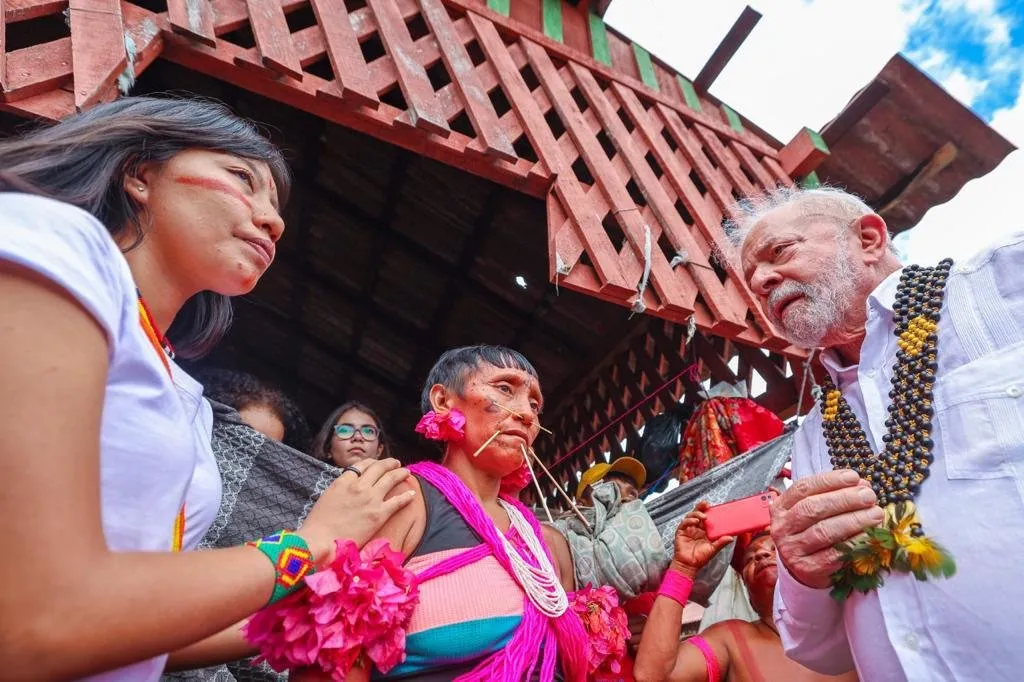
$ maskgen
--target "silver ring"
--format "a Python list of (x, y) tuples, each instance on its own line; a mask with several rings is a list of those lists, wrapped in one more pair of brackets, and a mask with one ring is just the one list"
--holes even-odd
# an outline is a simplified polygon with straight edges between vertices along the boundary
[(356, 467), (351, 465), (346, 466), (342, 467), (342, 473), (350, 471), (356, 473), (357, 477), (361, 476), (362, 472)]

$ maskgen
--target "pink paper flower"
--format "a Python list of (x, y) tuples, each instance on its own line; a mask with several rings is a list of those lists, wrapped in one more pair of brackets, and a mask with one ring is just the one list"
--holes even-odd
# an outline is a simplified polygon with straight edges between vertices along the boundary
[(500, 492), (510, 495), (515, 496), (529, 484), (531, 480), (531, 475), (529, 467), (524, 463), (518, 469), (513, 472), (502, 477), (500, 485)]
[(581, 619), (588, 633), (588, 668), (591, 675), (599, 672), (617, 674), (621, 672), (623, 660), (626, 654), (626, 643), (630, 636), (627, 617), (624, 611), (618, 604), (618, 595), (611, 586), (603, 586), (595, 589), (590, 584), (570, 595), (570, 607)]
[(455, 407), (442, 417), (432, 410), (423, 415), (415, 428), (415, 432), (421, 434), (426, 438), (431, 440), (457, 442), (463, 440), (465, 433), (466, 416), (459, 410)]
[(313, 667), (331, 675), (333, 680), (343, 681), (363, 652), (383, 674), (405, 659), (406, 628), (419, 599), (415, 576), (402, 566), (402, 555), (392, 550), (384, 539), (376, 539), (367, 544), (361, 553), (351, 540), (336, 540), (336, 555), (330, 566), (305, 578), (307, 589), (296, 592), (255, 614), (244, 627), (245, 638), (260, 649), (260, 657), (277, 671), (298, 667)]

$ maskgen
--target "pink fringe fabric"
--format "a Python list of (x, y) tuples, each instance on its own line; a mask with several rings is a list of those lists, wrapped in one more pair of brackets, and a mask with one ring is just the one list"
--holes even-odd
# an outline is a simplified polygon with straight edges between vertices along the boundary
[[(582, 621), (571, 608), (557, 618), (550, 619), (538, 611), (528, 597), (524, 597), (524, 614), (519, 627), (505, 648), (484, 660), (474, 670), (456, 679), (462, 682), (519, 682), (530, 679), (540, 663), (540, 682), (551, 682), (559, 662), (567, 682), (584, 682), (588, 671), (588, 637)], [(497, 530), (479, 502), (460, 479), (442, 466), (429, 462), (420, 462), (408, 468), (439, 489), (479, 536), (502, 566), (512, 575), (512, 567)], [(475, 550), (469, 550), (430, 569), (433, 576), (450, 572), (482, 558)], [(502, 494), (501, 499), (519, 510), (528, 521), (536, 537), (543, 542), (539, 523), (532, 513), (516, 499)], [(518, 548), (523, 549), (522, 538), (512, 529), (507, 537)], [(419, 575), (419, 583), (428, 578)], [(529, 552), (522, 552), (523, 556), (529, 558)]]

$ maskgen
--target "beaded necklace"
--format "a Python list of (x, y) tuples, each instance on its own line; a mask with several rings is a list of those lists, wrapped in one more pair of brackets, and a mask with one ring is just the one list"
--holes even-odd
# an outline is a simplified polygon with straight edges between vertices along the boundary
[(899, 346), (892, 376), (883, 452), (876, 456), (872, 451), (862, 426), (839, 390), (826, 379), (819, 396), (824, 434), (834, 469), (850, 468), (870, 483), (886, 515), (883, 524), (837, 546), (843, 566), (832, 575), (832, 596), (841, 602), (855, 590), (867, 593), (883, 584), (885, 574), (894, 571), (913, 574), (919, 580), (935, 577), (949, 577), (955, 573), (955, 563), (948, 552), (925, 535), (913, 501), (929, 472), (934, 446), (932, 438), (933, 392), (937, 367), (937, 330), (947, 280), (952, 261), (946, 258), (935, 267), (908, 266), (901, 274), (894, 306), (895, 335)]

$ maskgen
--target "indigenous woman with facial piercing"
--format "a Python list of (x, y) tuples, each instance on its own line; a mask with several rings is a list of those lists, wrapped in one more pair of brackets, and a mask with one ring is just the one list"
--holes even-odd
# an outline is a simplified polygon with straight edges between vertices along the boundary
[[(435, 682), (450, 680), (485, 682), (584, 680), (605, 664), (615, 668), (630, 633), (612, 588), (584, 589), (572, 595), (573, 579), (553, 566), (548, 538), (535, 517), (514, 495), (532, 480), (531, 470), (541, 465), (530, 449), (542, 428), (538, 421), (544, 399), (535, 369), (521, 353), (502, 347), (476, 346), (448, 350), (439, 358), (427, 378), (421, 398), (423, 417), (415, 430), (442, 445), (440, 462), (419, 462), (409, 467), (413, 474), (403, 486), (417, 491), (413, 502), (393, 516), (360, 554), (350, 543), (338, 543), (338, 558), (330, 568), (306, 579), (310, 588), (264, 610), (252, 618), (245, 631), (274, 669), (292, 668), (292, 680), (352, 680), (395, 679)], [(580, 613), (600, 627), (586, 627)]]
[(169, 653), (212, 636), (297, 588), (303, 577), (332, 562), (336, 537), (362, 546), (391, 514), (412, 500), (412, 490), (384, 499), (408, 474), (393, 460), (357, 463), (324, 493), (300, 529), (287, 529), (236, 548), (189, 553), (185, 537), (201, 537), (217, 513), (221, 492), (210, 444), (212, 416), (198, 384), (174, 363), (174, 352), (187, 359), (204, 354), (223, 336), (231, 319), (229, 297), (249, 293), (272, 262), (284, 225), (280, 212), (289, 190), (289, 174), (281, 153), (251, 125), (214, 103), (177, 99), (127, 98), (73, 116), (59, 124), (0, 142), (0, 476), (0, 534), (8, 551), (0, 567), (0, 656), (4, 676), (17, 680), (82, 678), (91, 675), (107, 680), (157, 680)]

